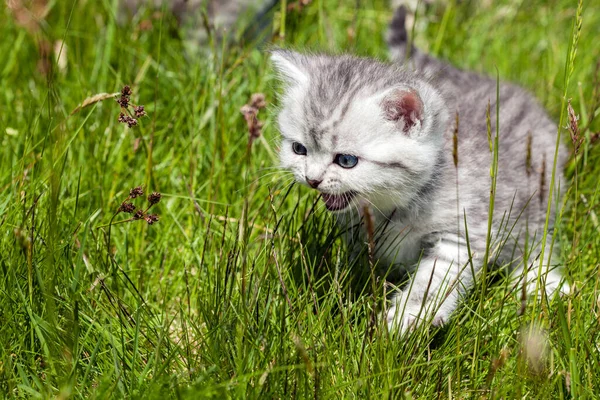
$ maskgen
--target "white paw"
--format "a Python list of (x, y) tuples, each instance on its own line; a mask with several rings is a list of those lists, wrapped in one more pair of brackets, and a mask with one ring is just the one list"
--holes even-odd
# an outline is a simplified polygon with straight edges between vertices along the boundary
[(418, 309), (416, 313), (412, 312), (406, 308), (403, 310), (401, 306), (393, 305), (387, 310), (386, 321), (387, 325), (390, 332), (397, 332), (404, 333), (409, 331), (416, 327), (416, 323), (418, 316)]
[[(545, 278), (545, 285), (541, 279), (539, 285), (539, 289), (540, 293), (544, 291), (546, 295), (550, 300), (554, 295), (558, 291), (561, 296), (570, 293), (570, 287), (568, 283), (564, 281), (560, 275), (554, 271), (550, 271)], [(526, 289), (527, 293), (531, 295), (535, 293), (538, 287), (537, 277), (533, 277), (528, 280)]]
[(438, 327), (444, 325), (449, 319), (451, 313), (442, 306), (437, 311), (435, 305), (428, 302), (424, 305), (420, 302), (410, 302), (405, 303), (401, 301), (399, 302), (394, 302), (391, 307), (387, 310), (386, 321), (390, 332), (397, 332), (404, 334), (413, 330), (423, 324), (429, 324)]

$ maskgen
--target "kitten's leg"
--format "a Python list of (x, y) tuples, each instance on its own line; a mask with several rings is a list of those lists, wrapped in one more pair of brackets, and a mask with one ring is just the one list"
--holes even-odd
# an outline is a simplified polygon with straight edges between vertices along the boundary
[[(469, 289), (473, 282), (473, 276), (467, 248), (464, 240), (454, 235), (445, 235), (430, 249), (418, 265), (412, 278), (403, 290), (398, 292), (392, 300), (392, 304), (387, 313), (387, 321), (390, 331), (406, 331), (417, 323), (431, 323), (436, 326), (446, 323), (456, 307), (462, 293)], [(474, 267), (477, 260), (472, 260)]]

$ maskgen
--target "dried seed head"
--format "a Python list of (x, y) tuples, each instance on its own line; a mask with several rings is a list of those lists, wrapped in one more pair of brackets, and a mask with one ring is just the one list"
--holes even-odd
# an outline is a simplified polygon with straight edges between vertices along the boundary
[(131, 213), (135, 212), (136, 208), (133, 203), (125, 201), (120, 205), (119, 210), (119, 212)]
[(147, 31), (152, 30), (153, 26), (152, 21), (148, 19), (146, 19), (139, 22), (138, 28), (142, 31)]
[(130, 128), (137, 125), (138, 121), (134, 118), (128, 115), (126, 115), (123, 113), (122, 113), (119, 115), (118, 122), (122, 123), (127, 124), (129, 128)]
[(149, 225), (151, 225), (158, 221), (159, 219), (158, 215), (154, 214), (150, 214), (146, 216), (144, 218)]
[(293, 11), (300, 12), (304, 9), (303, 8), (310, 4), (313, 0), (300, 0), (288, 3), (287, 10), (289, 11)]
[(253, 141), (261, 136), (262, 132), (263, 123), (257, 119), (258, 111), (266, 106), (265, 95), (261, 93), (256, 93), (251, 96), (250, 102), (241, 107), (240, 111), (243, 114), (247, 124), (249, 136), (249, 143), (250, 145)]
[(526, 147), (526, 173), (528, 177), (530, 176), (533, 170), (532, 163), (532, 132), (528, 131), (527, 141)]
[(542, 372), (546, 366), (548, 355), (548, 335), (544, 330), (536, 326), (531, 326), (528, 328), (524, 328), (521, 333), (520, 338), (521, 351), (528, 363), (531, 372), (538, 374)]
[(455, 126), (453, 132), (453, 150), (452, 152), (454, 165), (456, 169), (458, 166), (458, 143), (459, 121), (459, 115), (457, 111), (456, 113)]
[(576, 116), (575, 112), (571, 104), (571, 100), (569, 98), (567, 110), (568, 109), (569, 124), (568, 128), (570, 132), (571, 139), (574, 146), (575, 154), (577, 154), (580, 146), (582, 142), (583, 138), (580, 134), (578, 124), (578, 116)]
[(375, 222), (372, 215), (371, 211), (368, 205), (365, 205), (362, 210), (365, 223), (366, 230), (368, 243), (368, 249), (369, 265), (372, 269), (375, 264), (374, 256), (375, 252)]
[(266, 107), (265, 95), (261, 93), (256, 93), (251, 96), (250, 106), (251, 106), (257, 109), (261, 109), (265, 107)]
[(258, 110), (254, 107), (248, 104), (246, 104), (240, 108), (240, 111), (244, 116), (247, 121), (249, 118), (256, 117)]
[(487, 135), (490, 153), (494, 152), (493, 151), (492, 131), (491, 122), (491, 104), (489, 100), (488, 99), (488, 104), (486, 110), (486, 119)]
[(147, 113), (146, 113), (143, 105), (138, 105), (140, 106), (135, 106), (133, 107), (136, 118), (139, 118), (147, 115)]
[(123, 95), (117, 99), (116, 100), (119, 105), (123, 108), (127, 108), (129, 105), (129, 99), (127, 96), (123, 96)]
[(132, 127), (137, 125), (138, 123), (138, 121), (134, 118), (130, 116), (127, 116), (127, 124), (129, 128), (133, 128)]
[(146, 218), (145, 217), (144, 211), (140, 209), (138, 209), (135, 213), (133, 218), (137, 220), (142, 219)]
[(134, 199), (138, 197), (143, 196), (144, 193), (142, 188), (143, 187), (139, 186), (130, 190), (130, 191), (129, 195), (131, 199)]
[(247, 124), (250, 142), (254, 141), (256, 139), (261, 136), (262, 132), (261, 133), (263, 123), (257, 119), (258, 109), (250, 105), (247, 104), (241, 107), (240, 112), (243, 114)]
[(151, 206), (156, 204), (160, 202), (162, 196), (161, 195), (159, 192), (154, 192), (149, 195), (148, 196), (148, 201)]
[(540, 188), (539, 193), (540, 203), (544, 202), (545, 195), (546, 177), (546, 153), (543, 153), (542, 166), (541, 165), (540, 178)]
[(497, 358), (495, 358), (492, 362), (490, 370), (487, 379), (488, 382), (491, 382), (494, 376), (498, 370), (504, 366), (510, 354), (510, 350), (509, 349), (505, 347), (500, 352), (500, 353)]
[(569, 127), (573, 135), (577, 135), (579, 132), (578, 123), (578, 119), (579, 119), (576, 115), (571, 103), (571, 101), (569, 98), (568, 103), (568, 107), (569, 123)]
[(121, 92), (123, 96), (130, 96), (132, 93), (132, 91), (129, 85), (125, 85), (122, 89), (123, 90)]

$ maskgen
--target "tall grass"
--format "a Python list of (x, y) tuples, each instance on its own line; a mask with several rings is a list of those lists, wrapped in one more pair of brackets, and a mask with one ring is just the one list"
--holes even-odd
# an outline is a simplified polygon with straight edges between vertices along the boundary
[[(168, 14), (145, 10), (127, 25), (117, 24), (118, 2), (52, 2), (48, 16), (35, 33), (18, 25), (8, 9), (2, 9), (0, 50), (5, 61), (0, 70), (0, 391), (7, 397), (113, 398), (216, 397), (316, 398), (349, 397), (435, 398), (439, 397), (538, 398), (596, 397), (600, 372), (598, 309), (600, 242), (597, 232), (599, 152), (593, 133), (600, 131), (593, 75), (598, 56), (595, 29), (600, 23), (600, 9), (593, 3), (562, 0), (521, 2), (508, 0), (487, 5), (460, 2), (421, 8), (415, 31), (416, 44), (458, 65), (515, 81), (531, 90), (555, 117), (562, 132), (566, 102), (570, 98), (582, 126), (592, 120), (579, 157), (574, 157), (567, 171), (570, 185), (577, 183), (577, 191), (567, 191), (566, 208), (555, 233), (573, 293), (540, 309), (532, 297), (521, 314), (521, 299), (503, 279), (477, 285), (446, 327), (436, 330), (421, 329), (401, 340), (390, 337), (382, 325), (371, 322), (383, 300), (383, 281), (370, 278), (368, 251), (354, 260), (313, 193), (292, 184), (291, 176), (276, 171), (277, 135), (274, 122), (277, 86), (261, 44), (230, 45), (210, 41), (210, 55), (200, 48), (194, 56), (174, 31), (176, 23)], [(275, 11), (274, 40), (287, 45), (342, 51), (385, 58), (383, 34), (392, 12), (384, 0), (364, 0), (356, 11), (353, 2), (316, 0), (300, 11)], [(152, 225), (135, 221), (106, 227), (132, 186), (164, 194), (156, 209), (161, 221)], [(149, 115), (131, 130), (118, 122), (119, 106), (110, 98), (70, 113), (90, 95), (117, 92), (126, 84), (132, 84), (134, 104), (144, 104)], [(248, 126), (239, 110), (254, 93), (266, 93), (267, 108), (257, 115), (265, 126), (248, 154)], [(68, 67), (39, 72), (40, 43), (62, 41)], [(534, 319), (544, 330), (527, 331)]]

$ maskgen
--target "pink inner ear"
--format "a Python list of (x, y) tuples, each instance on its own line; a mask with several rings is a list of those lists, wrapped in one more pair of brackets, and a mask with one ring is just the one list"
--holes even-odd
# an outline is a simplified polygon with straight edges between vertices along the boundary
[(398, 89), (384, 99), (382, 105), (387, 120), (400, 122), (402, 131), (406, 133), (419, 122), (423, 121), (423, 104), (419, 96), (414, 90), (408, 89), (406, 90)]

